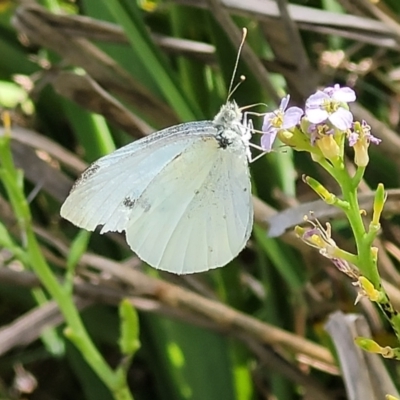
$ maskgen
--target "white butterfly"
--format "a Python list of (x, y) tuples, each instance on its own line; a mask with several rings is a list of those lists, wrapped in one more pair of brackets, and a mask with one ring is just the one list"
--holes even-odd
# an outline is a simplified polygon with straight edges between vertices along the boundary
[(133, 251), (144, 261), (156, 268), (179, 274), (200, 272), (226, 265), (243, 249), (251, 234), (253, 222), (253, 211), (248, 163), (250, 158), (249, 141), (252, 131), (252, 123), (242, 123), (242, 113), (235, 102), (227, 102), (212, 121), (189, 122), (165, 129), (130, 144), (92, 163), (76, 182), (61, 209), (61, 216), (82, 228), (93, 231), (98, 225), (102, 225), (100, 233), (111, 231), (126, 231), (126, 240)]

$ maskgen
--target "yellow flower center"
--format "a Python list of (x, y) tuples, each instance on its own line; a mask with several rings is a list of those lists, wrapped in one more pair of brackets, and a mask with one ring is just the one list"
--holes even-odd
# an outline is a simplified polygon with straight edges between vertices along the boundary
[(275, 128), (281, 128), (281, 127), (283, 123), (283, 118), (284, 114), (280, 111), (276, 111), (276, 114), (274, 118), (272, 118), (271, 123)]
[(323, 103), (323, 107), (327, 112), (331, 114), (337, 111), (340, 105), (338, 102), (330, 99), (325, 99)]

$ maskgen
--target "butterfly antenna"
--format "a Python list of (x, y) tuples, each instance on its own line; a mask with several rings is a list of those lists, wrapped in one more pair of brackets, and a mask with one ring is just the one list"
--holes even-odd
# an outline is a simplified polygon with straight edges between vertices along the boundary
[(233, 84), (239, 61), (242, 49), (244, 45), (247, 34), (247, 29), (243, 27), (243, 31), (241, 43), (240, 43), (235, 63), (232, 76), (229, 87), (228, 96), (227, 100), (229, 100), (231, 96), (245, 79), (245, 77), (241, 75), (241, 80), (233, 89)]
[[(251, 104), (240, 108), (243, 110), (246, 110), (251, 108), (254, 107), (259, 106), (263, 106), (267, 108), (270, 107), (265, 103), (260, 102), (258, 103)], [(260, 113), (258, 114), (260, 115), (264, 115), (264, 113)], [(257, 113), (253, 113), (256, 115), (259, 113)]]
[(235, 93), (238, 88), (246, 79), (247, 78), (243, 75), (240, 76), (240, 81), (236, 84), (234, 88), (230, 90), (230, 92), (228, 96), (228, 101), (234, 93)]

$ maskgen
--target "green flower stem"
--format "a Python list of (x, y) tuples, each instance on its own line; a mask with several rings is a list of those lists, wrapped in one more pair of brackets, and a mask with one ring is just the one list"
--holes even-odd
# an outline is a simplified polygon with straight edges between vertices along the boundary
[(357, 255), (350, 253), (342, 249), (336, 247), (334, 255), (337, 259), (338, 258), (342, 259), (352, 264), (357, 265), (359, 259)]
[(317, 161), (320, 166), (324, 169), (332, 176), (336, 179), (335, 175), (335, 171), (331, 164), (323, 158), (321, 158)]
[(362, 276), (365, 276), (372, 284), (375, 289), (380, 292), (380, 298), (376, 302), (390, 323), (399, 341), (400, 341), (400, 317), (394, 309), (387, 294), (382, 286), (377, 264), (377, 259), (376, 254), (371, 249), (371, 245), (377, 234), (377, 230), (366, 232), (362, 218), (362, 214), (359, 206), (357, 192), (357, 186), (362, 178), (365, 168), (358, 168), (356, 175), (352, 179), (343, 165), (341, 168), (335, 168), (333, 176), (340, 186), (343, 194), (343, 199), (348, 202), (349, 208), (343, 210), (346, 214), (353, 232), (356, 244), (358, 256), (354, 263), (358, 268)]
[(357, 266), (360, 270), (361, 274), (363, 275), (377, 288), (381, 286), (381, 278), (380, 278), (376, 263), (371, 255), (371, 240), (367, 236), (364, 224), (362, 219), (361, 212), (358, 201), (357, 188), (353, 186), (353, 181), (346, 171), (344, 169), (340, 174), (338, 183), (341, 187), (344, 199), (348, 202), (350, 206), (348, 210), (345, 211), (353, 232), (357, 248), (359, 262)]
[(376, 264), (371, 261), (373, 261), (370, 254), (370, 247), (371, 243), (368, 239), (362, 219), (357, 194), (357, 184), (362, 179), (365, 168), (358, 168), (355, 177), (351, 178), (348, 173), (343, 164), (332, 166), (325, 160), (321, 160), (320, 164), (337, 182), (340, 185), (344, 200), (349, 204), (349, 208), (341, 208), (345, 212), (351, 226), (355, 240), (358, 254), (358, 267), (363, 275), (364, 275), (375, 285), (380, 286), (380, 278)]
[(355, 174), (352, 179), (352, 183), (354, 188), (356, 188), (358, 187), (360, 183), (363, 178), (365, 171), (365, 167), (358, 167)]
[(126, 377), (116, 373), (110, 368), (91, 340), (83, 324), (78, 311), (75, 306), (71, 296), (65, 288), (61, 286), (46, 261), (41, 251), (33, 230), (31, 223), (31, 216), (29, 207), (24, 195), (23, 186), (23, 181), (21, 172), (15, 169), (9, 144), (10, 140), (9, 136), (4, 136), (0, 138), (0, 160), (2, 167), (0, 171), (0, 176), (2, 179), (23, 235), (23, 239), (29, 263), (50, 295), (57, 303), (68, 325), (67, 334), (79, 350), (87, 362), (109, 389), (115, 400), (132, 400), (133, 398), (128, 388), (126, 381)]

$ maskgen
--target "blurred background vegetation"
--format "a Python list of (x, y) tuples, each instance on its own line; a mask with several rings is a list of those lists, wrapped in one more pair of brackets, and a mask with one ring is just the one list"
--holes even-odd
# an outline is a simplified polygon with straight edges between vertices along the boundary
[[(376, 244), (380, 251), (380, 270), (395, 305), (400, 305), (400, 257), (399, 196), (400, 140), (398, 136), (400, 83), (400, 2), (396, 0), (311, 0), (307, 1), (265, 0), (62, 0), (20, 1), (0, 0), (0, 108), (11, 111), (13, 123), (12, 148), (16, 165), (24, 171), (26, 182), (25, 193), (30, 202), (34, 227), (45, 257), (61, 280), (64, 276), (71, 242), (86, 247), (75, 271), (75, 302), (93, 339), (112, 367), (122, 362), (118, 347), (119, 323), (117, 304), (126, 297), (139, 312), (141, 348), (136, 354), (127, 376), (133, 396), (138, 400), (383, 399), (375, 383), (360, 372), (364, 369), (377, 376), (384, 371), (358, 361), (341, 357), (342, 372), (332, 342), (345, 343), (344, 334), (324, 327), (332, 312), (359, 313), (364, 316), (374, 337), (382, 344), (397, 346), (393, 336), (382, 316), (366, 300), (355, 306), (356, 290), (346, 276), (293, 236), (290, 228), (301, 221), (302, 215), (314, 209), (322, 220), (331, 217), (336, 241), (351, 252), (354, 245), (345, 221), (321, 203), (305, 204), (316, 199), (300, 178), (308, 173), (336, 192), (333, 182), (313, 164), (308, 155), (284, 149), (264, 157), (251, 166), (256, 206), (256, 225), (249, 246), (228, 267), (194, 276), (175, 276), (146, 267), (130, 252), (122, 235), (79, 234), (77, 229), (59, 216), (59, 209), (74, 180), (90, 161), (156, 130), (184, 121), (212, 118), (226, 100), (243, 26), (249, 31), (236, 74), (247, 78), (233, 96), (240, 106), (264, 102), (258, 112), (272, 111), (287, 92), (293, 104), (301, 106), (305, 98), (319, 87), (337, 83), (355, 88), (359, 100), (352, 109), (357, 119), (366, 119), (383, 144), (372, 149), (371, 161), (359, 193), (368, 211), (375, 186), (382, 181), (390, 190), (381, 238)], [(0, 399), (111, 399), (111, 395), (63, 334), (63, 320), (53, 302), (38, 287), (38, 281), (4, 245), (0, 250)], [(13, 236), (17, 247), (25, 245), (4, 192), (0, 191), (0, 220)], [(397, 362), (385, 364), (396, 386), (399, 375)], [(369, 397), (358, 397), (360, 387), (370, 388)], [(261, 119), (255, 119), (256, 128), (261, 128)], [(268, 228), (277, 233), (268, 237)]]

